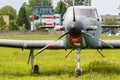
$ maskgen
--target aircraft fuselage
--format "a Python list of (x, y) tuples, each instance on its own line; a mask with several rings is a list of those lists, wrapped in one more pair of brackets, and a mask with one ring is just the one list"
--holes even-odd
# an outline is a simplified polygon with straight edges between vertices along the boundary
[(85, 32), (93, 36), (97, 39), (100, 39), (101, 29), (100, 22), (98, 20), (98, 15), (96, 18), (97, 13), (95, 8), (84, 6), (74, 6), (75, 14), (75, 21), (73, 21), (73, 16), (74, 18), (73, 11), (73, 7), (69, 7), (66, 12), (63, 19), (64, 20), (63, 22), (63, 26), (65, 27), (64, 31), (67, 32), (68, 30), (69, 34), (66, 35), (64, 39), (64, 43), (66, 46), (67, 47), (73, 47), (77, 48), (75, 47), (83, 48), (87, 47), (87, 48), (91, 47), (89, 48), (95, 48), (100, 46), (101, 45), (100, 41), (98, 41), (90, 37), (83, 34), (81, 33), (84, 32)]

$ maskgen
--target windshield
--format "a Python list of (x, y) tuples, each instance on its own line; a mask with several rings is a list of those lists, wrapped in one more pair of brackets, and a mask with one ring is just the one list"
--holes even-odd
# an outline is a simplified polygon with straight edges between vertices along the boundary
[[(86, 9), (76, 8), (75, 11), (75, 15), (80, 15), (94, 18), (97, 18), (97, 14), (95, 9), (88, 9), (90, 8)], [(71, 8), (72, 9), (68, 9), (66, 13), (68, 16), (72, 16), (73, 14), (73, 9)]]

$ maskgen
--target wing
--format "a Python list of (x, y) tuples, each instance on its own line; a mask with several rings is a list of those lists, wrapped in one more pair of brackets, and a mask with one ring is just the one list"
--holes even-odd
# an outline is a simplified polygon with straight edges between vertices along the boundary
[(60, 40), (54, 43), (53, 44), (54, 40), (12, 40), (0, 39), (0, 46), (5, 47), (19, 48), (26, 49), (39, 49), (44, 47), (49, 44), (50, 44), (48, 47), (48, 49), (62, 49), (63, 48), (64, 50), (65, 46), (63, 43), (63, 41), (60, 41)]
[[(113, 46), (114, 48), (113, 49), (120, 49), (120, 40), (103, 40), (104, 42)], [(102, 43), (102, 48), (105, 49), (111, 49), (108, 45)]]

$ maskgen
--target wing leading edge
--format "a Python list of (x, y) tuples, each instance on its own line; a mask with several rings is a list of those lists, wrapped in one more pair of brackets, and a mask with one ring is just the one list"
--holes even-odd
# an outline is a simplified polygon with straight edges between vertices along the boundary
[[(112, 49), (120, 49), (120, 40), (103, 40), (104, 42), (113, 46), (114, 48)], [(108, 45), (104, 44), (102, 44), (102, 48), (105, 49), (111, 49)]]
[(44, 47), (49, 44), (50, 44), (48, 48), (49, 49), (64, 49), (65, 48), (65, 44), (64, 46), (63, 41), (60, 40), (54, 43), (53, 44), (54, 40), (12, 40), (0, 39), (0, 46), (5, 47), (17, 48), (28, 49), (39, 49)]
[[(49, 44), (50, 44), (48, 48), (46, 49), (65, 49), (65, 46), (62, 40), (58, 40), (58, 41), (54, 43), (53, 44), (54, 40), (12, 40), (0, 39), (0, 46), (3, 47), (17, 48), (28, 49), (39, 49), (44, 47)], [(113, 46), (114, 48), (112, 49), (120, 49), (120, 40), (104, 40), (102, 41)], [(100, 46), (104, 49), (111, 49), (109, 46), (103, 43), (102, 42), (102, 46)]]

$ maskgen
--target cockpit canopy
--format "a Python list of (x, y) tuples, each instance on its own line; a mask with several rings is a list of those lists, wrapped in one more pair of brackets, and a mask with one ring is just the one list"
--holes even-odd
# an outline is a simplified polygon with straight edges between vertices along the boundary
[[(75, 15), (76, 15), (80, 16), (78, 15), (89, 17), (98, 19), (99, 18), (98, 15), (96, 8), (95, 8), (88, 6), (74, 6), (75, 11)], [(67, 16), (73, 16), (73, 7), (69, 7), (66, 12), (64, 16), (64, 17)]]

